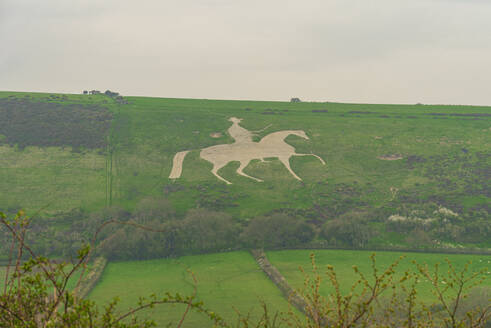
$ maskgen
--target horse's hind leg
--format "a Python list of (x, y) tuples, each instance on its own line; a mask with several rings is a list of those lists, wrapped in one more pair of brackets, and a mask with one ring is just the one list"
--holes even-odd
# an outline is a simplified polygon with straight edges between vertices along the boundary
[(292, 170), (290, 166), (289, 159), (291, 157), (279, 157), (279, 159), (285, 166), (288, 170), (297, 180), (302, 181), (302, 179), (296, 175), (294, 171)]
[(236, 172), (240, 175), (244, 176), (259, 182), (263, 182), (263, 180), (253, 177), (244, 173), (243, 170), (248, 164), (249, 164), (250, 160), (240, 161), (240, 165)]
[(224, 182), (228, 184), (231, 184), (231, 182), (230, 182), (218, 175), (218, 170), (222, 168), (225, 165), (216, 164), (218, 163), (213, 163), (213, 169), (211, 171), (217, 178)]

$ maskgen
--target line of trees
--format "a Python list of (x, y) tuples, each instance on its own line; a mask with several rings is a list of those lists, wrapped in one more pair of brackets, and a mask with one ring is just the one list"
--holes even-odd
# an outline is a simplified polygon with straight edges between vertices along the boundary
[[(393, 215), (381, 222), (374, 222), (370, 218), (371, 213), (360, 210), (346, 212), (334, 219), (328, 219), (324, 221), (310, 220), (294, 212), (276, 212), (240, 221), (224, 211), (215, 211), (202, 208), (190, 210), (183, 215), (178, 215), (170, 203), (164, 198), (144, 198), (136, 207), (132, 213), (114, 206), (95, 213), (88, 213), (78, 209), (48, 218), (36, 217), (31, 224), (32, 231), (28, 239), (34, 249), (41, 254), (50, 256), (73, 257), (81, 246), (88, 241), (95, 232), (96, 227), (108, 220), (155, 227), (156, 231), (140, 229), (135, 231), (131, 225), (115, 225), (105, 228), (99, 235), (97, 241), (99, 253), (111, 260), (146, 259), (254, 248), (276, 249), (306, 247), (330, 247), (364, 249), (379, 246), (373, 240), (384, 236), (380, 231), (381, 223), (385, 233), (396, 232), (405, 238), (407, 243), (413, 247), (425, 249), (442, 248), (434, 241), (435, 237), (457, 238), (458, 234), (471, 236), (482, 239), (491, 238), (491, 221), (484, 219), (462, 228), (455, 223), (462, 219), (443, 208), (432, 219), (407, 216)], [(7, 234), (0, 229), (0, 260), (8, 251)]]

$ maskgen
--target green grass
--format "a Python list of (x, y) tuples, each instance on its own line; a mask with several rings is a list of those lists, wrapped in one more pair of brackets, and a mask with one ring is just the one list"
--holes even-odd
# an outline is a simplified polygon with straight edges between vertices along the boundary
[(14, 206), (20, 206), (33, 212), (42, 209), (49, 213), (57, 210), (88, 206), (103, 205), (105, 197), (105, 182), (104, 177), (105, 159), (95, 151), (88, 151), (84, 153), (73, 153), (69, 150), (56, 147), (44, 148), (28, 147), (22, 151), (16, 150), (11, 147), (0, 145), (0, 178), (3, 182), (0, 186), (1, 200), (5, 207)]
[[(271, 310), (288, 311), (287, 301), (282, 297), (280, 292), (268, 279), (256, 264), (251, 255), (245, 252), (224, 253), (182, 257), (177, 259), (168, 259), (144, 261), (122, 262), (114, 262), (108, 264), (99, 283), (90, 294), (89, 298), (100, 304), (104, 304), (116, 296), (120, 296), (121, 302), (118, 309), (124, 310), (136, 304), (138, 297), (152, 294), (163, 295), (167, 291), (173, 293), (178, 292), (185, 295), (192, 295), (192, 278), (187, 271), (187, 267), (194, 273), (198, 281), (197, 294), (198, 298), (204, 302), (206, 307), (222, 315), (228, 322), (235, 323), (236, 317), (234, 307), (243, 314), (250, 312), (253, 317), (257, 317), (260, 313), (260, 302), (263, 301), (268, 304)], [(143, 313), (144, 316), (149, 316), (158, 322), (160, 327), (171, 321), (175, 323), (179, 320), (184, 310), (184, 306), (174, 306), (164, 305)], [(207, 319), (201, 315), (192, 313), (185, 322), (185, 327), (209, 327)]]
[[(369, 256), (374, 252), (366, 251), (328, 250), (289, 250), (287, 251), (271, 251), (266, 253), (270, 261), (284, 276), (293, 288), (302, 288), (304, 283), (304, 276), (299, 269), (300, 265), (308, 273), (312, 272), (310, 254), (315, 254), (316, 265), (324, 278), (322, 284), (321, 293), (325, 296), (334, 290), (324, 274), (327, 265), (332, 265), (336, 270), (342, 292), (346, 294), (353, 283), (360, 277), (355, 274), (352, 267), (356, 265), (368, 278), (371, 273), (371, 263)], [(465, 255), (418, 253), (376, 252), (376, 261), (379, 272), (386, 268), (401, 256), (405, 256), (395, 271), (398, 277), (405, 271), (414, 269), (413, 260), (420, 264), (426, 263), (431, 270), (436, 262), (442, 264), (440, 271), (446, 273), (447, 269), (444, 261), (447, 257), (456, 268), (463, 268), (468, 261), (472, 261), (471, 271), (478, 271), (484, 268), (491, 270), (491, 256), (479, 255)], [(423, 280), (418, 286), (419, 296), (421, 300), (429, 302), (435, 301), (429, 282)], [(488, 271), (484, 286), (491, 286), (491, 275)]]

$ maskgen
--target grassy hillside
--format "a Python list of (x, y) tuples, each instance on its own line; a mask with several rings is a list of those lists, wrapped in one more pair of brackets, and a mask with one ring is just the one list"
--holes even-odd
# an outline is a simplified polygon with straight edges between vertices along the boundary
[[(312, 267), (309, 254), (315, 254), (315, 259), (319, 272), (322, 276), (327, 265), (332, 265), (336, 270), (342, 293), (348, 293), (351, 286), (358, 278), (352, 268), (355, 264), (368, 278), (371, 273), (371, 262), (369, 257), (373, 252), (365, 251), (323, 250), (292, 250), (288, 251), (271, 251), (266, 253), (270, 261), (284, 276), (293, 288), (302, 288), (304, 283), (304, 277), (299, 267), (303, 267), (307, 273), (311, 272)], [(472, 261), (471, 272), (477, 272), (484, 268), (491, 270), (491, 256), (473, 255), (448, 255), (425, 253), (376, 252), (376, 258), (377, 268), (381, 271), (386, 268), (401, 256), (405, 256), (396, 270), (397, 275), (401, 278), (404, 271), (409, 270), (414, 271), (415, 265), (411, 262), (415, 261), (420, 264), (427, 264), (431, 270), (437, 262), (441, 264), (440, 273), (446, 273), (448, 268), (444, 261), (447, 257), (456, 268), (461, 270), (468, 261)], [(421, 301), (433, 302), (437, 301), (431, 291), (431, 283), (425, 280), (418, 285), (418, 295)], [(334, 290), (325, 278), (320, 292), (325, 296)], [(487, 278), (481, 285), (491, 287), (491, 275), (488, 271)]]
[[(0, 98), (15, 99), (32, 103), (43, 102), (67, 106), (75, 104), (105, 107), (114, 114), (113, 133), (110, 139), (114, 152), (114, 200), (129, 207), (142, 195), (167, 193), (179, 209), (197, 206), (223, 207), (242, 218), (279, 208), (310, 209), (314, 204), (327, 207), (325, 215), (332, 215), (347, 203), (380, 206), (401, 197), (411, 202), (430, 200), (454, 205), (454, 210), (488, 204), (490, 195), (488, 176), (490, 161), (490, 109), (485, 107), (316, 103), (295, 103), (244, 101), (225, 101), (128, 97), (129, 105), (117, 105), (110, 97), (100, 96), (0, 93)], [(88, 147), (81, 153), (67, 153), (57, 148), (30, 148), (28, 143), (24, 151), (12, 146), (12, 140), (2, 146), (2, 203), (13, 205), (15, 201), (31, 209), (50, 204), (51, 209), (67, 209), (79, 205), (91, 207), (104, 202), (104, 158)], [(279, 162), (274, 160), (270, 163), (253, 162), (245, 169), (248, 174), (262, 178), (266, 182), (260, 183), (234, 174), (238, 164), (232, 163), (219, 172), (235, 184), (227, 186), (210, 174), (211, 164), (199, 158), (197, 150), (186, 157), (182, 178), (173, 183), (167, 177), (171, 169), (173, 155), (178, 151), (204, 148), (211, 145), (233, 142), (226, 132), (231, 123), (227, 119), (232, 116), (243, 118), (241, 125), (248, 130), (258, 130), (270, 124), (269, 128), (259, 134), (258, 138), (275, 131), (290, 129), (304, 129), (311, 139), (306, 140), (291, 136), (286, 140), (300, 152), (313, 152), (328, 161), (324, 167), (313, 157), (293, 157), (291, 166), (305, 182), (294, 180)], [(66, 191), (70, 194), (80, 191), (78, 205), (68, 197), (55, 197)], [(43, 193), (35, 192), (36, 184), (52, 188)], [(382, 160), (392, 155), (401, 156), (401, 160)], [(211, 133), (221, 133), (222, 137), (212, 138)]]
[[(89, 296), (93, 300), (101, 304), (110, 301), (114, 296), (119, 296), (121, 300), (119, 307), (122, 311), (136, 304), (139, 296), (154, 294), (162, 296), (167, 292), (189, 295), (193, 292), (193, 280), (187, 269), (191, 270), (197, 278), (197, 297), (205, 302), (207, 307), (218, 312), (230, 323), (235, 323), (236, 317), (234, 307), (244, 315), (250, 312), (252, 317), (258, 316), (261, 312), (261, 301), (267, 303), (271, 310), (288, 311), (287, 302), (273, 284), (267, 278), (256, 264), (251, 255), (245, 252), (225, 253), (183, 257), (174, 259), (128, 262), (115, 262), (108, 265), (99, 283)], [(154, 309), (146, 312), (142, 316), (149, 316), (162, 326), (170, 321), (177, 323), (186, 307), (180, 306), (158, 306)], [(185, 323), (185, 327), (206, 327), (207, 319), (199, 314), (191, 313)]]
[[(40, 209), (44, 216), (77, 208), (91, 212), (109, 205), (117, 205), (131, 212), (142, 199), (150, 196), (168, 199), (181, 218), (189, 209), (198, 208), (226, 212), (242, 224), (259, 215), (282, 212), (308, 222), (319, 232), (326, 222), (333, 222), (323, 237), (329, 244), (362, 247), (369, 245), (395, 246), (437, 245), (490, 247), (491, 161), (491, 107), (427, 105), (383, 105), (328, 103), (302, 103), (125, 97), (126, 104), (104, 95), (62, 95), (2, 92), (0, 96), (0, 121), (9, 123), (0, 126), (0, 202), (2, 209), (26, 208), (30, 214)], [(244, 169), (245, 173), (265, 180), (258, 182), (236, 174), (239, 162), (231, 162), (217, 173), (234, 184), (226, 185), (210, 172), (212, 165), (199, 157), (199, 148), (234, 142), (226, 130), (231, 126), (230, 117), (242, 118), (240, 126), (250, 131), (265, 129), (255, 136), (255, 142), (273, 132), (285, 130), (304, 130), (310, 139), (288, 136), (285, 141), (301, 153), (315, 153), (327, 162), (323, 165), (314, 157), (293, 157), (290, 162), (292, 168), (303, 181), (297, 181), (277, 159), (254, 160)], [(185, 157), (181, 179), (169, 180), (173, 156), (182, 150), (193, 150)], [(357, 229), (360, 221), (369, 233), (362, 243), (342, 240), (343, 229)], [(340, 227), (344, 222), (354, 222), (352, 227)], [(11, 129), (11, 125), (24, 128)]]

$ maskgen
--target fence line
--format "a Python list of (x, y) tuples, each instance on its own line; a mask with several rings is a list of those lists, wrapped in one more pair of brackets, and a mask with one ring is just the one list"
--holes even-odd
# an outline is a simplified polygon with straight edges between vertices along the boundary
[(269, 261), (264, 251), (259, 249), (251, 249), (250, 251), (253, 257), (259, 266), (268, 277), (277, 287), (283, 294), (286, 299), (294, 306), (300, 311), (305, 314), (307, 309), (308, 305), (304, 298), (294, 289), (290, 286), (284, 277)]
[(76, 292), (80, 298), (85, 298), (92, 290), (100, 279), (105, 268), (107, 264), (107, 260), (103, 257), (98, 257), (93, 262), (91, 270), (88, 271), (86, 275), (83, 279), (77, 291)]

